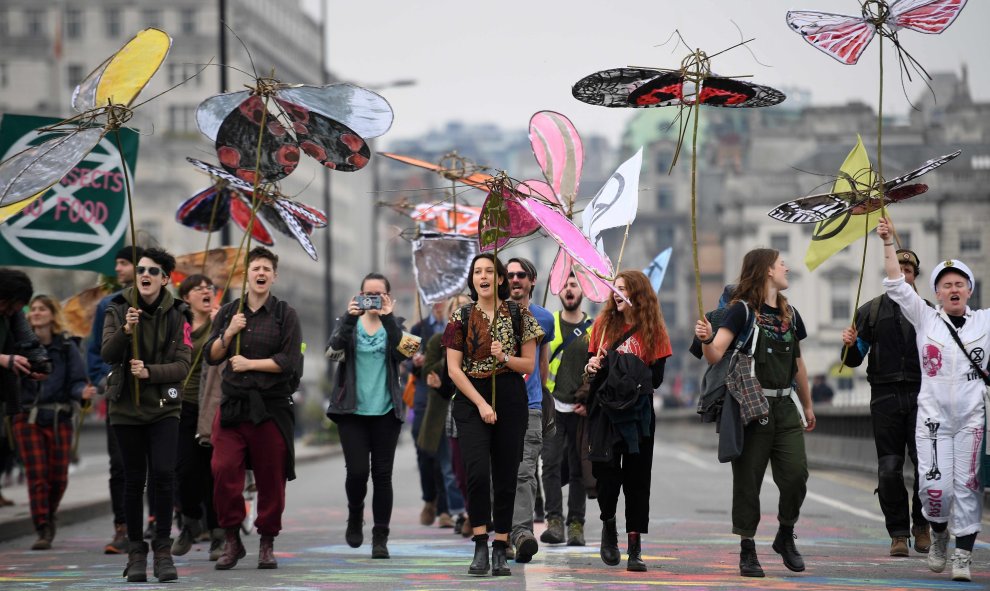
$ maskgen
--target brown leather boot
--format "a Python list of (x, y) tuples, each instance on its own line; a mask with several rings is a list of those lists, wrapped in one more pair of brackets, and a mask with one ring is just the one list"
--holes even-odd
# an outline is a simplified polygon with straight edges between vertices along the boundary
[(927, 554), (930, 550), (932, 539), (929, 531), (929, 527), (928, 523), (923, 525), (915, 525), (912, 529), (912, 533), (914, 537), (914, 547), (917, 552)]
[(246, 550), (241, 541), (239, 527), (226, 528), (225, 535), (225, 546), (222, 554), (215, 564), (215, 570), (227, 570), (232, 568), (237, 565), (238, 560), (246, 556)]
[(106, 554), (120, 554), (128, 552), (128, 541), (126, 528), (126, 524), (122, 523), (114, 523), (114, 534), (113, 538), (109, 543), (105, 545), (104, 552)]
[(273, 548), (274, 536), (270, 536), (262, 535), (260, 540), (258, 564), (257, 569), (277, 569), (278, 565), (275, 557)]
[(139, 542), (128, 542), (128, 562), (121, 576), (127, 577), (127, 582), (147, 582), (147, 556), (149, 549), (148, 543), (141, 541)]
[(168, 538), (155, 538), (152, 543), (153, 551), (153, 575), (158, 578), (159, 582), (173, 581), (178, 579), (177, 571), (173, 561), (171, 549), (174, 540)]
[(54, 536), (53, 528), (50, 525), (46, 524), (37, 529), (38, 539), (32, 544), (31, 549), (34, 550), (47, 550), (52, 548), (52, 540)]

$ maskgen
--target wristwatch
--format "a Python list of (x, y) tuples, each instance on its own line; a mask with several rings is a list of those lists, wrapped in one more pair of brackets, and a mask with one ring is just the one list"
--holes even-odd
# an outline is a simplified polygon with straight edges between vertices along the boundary
[(507, 364), (508, 362), (509, 355), (507, 353), (503, 352), (503, 361), (502, 359), (503, 364)]

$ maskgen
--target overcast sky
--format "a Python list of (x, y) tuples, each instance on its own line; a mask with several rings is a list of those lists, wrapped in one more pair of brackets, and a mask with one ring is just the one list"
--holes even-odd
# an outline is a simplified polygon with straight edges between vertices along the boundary
[[(386, 139), (414, 137), (453, 120), (525, 129), (533, 112), (549, 108), (567, 115), (582, 134), (601, 133), (616, 143), (633, 110), (596, 107), (580, 103), (570, 95), (572, 83), (597, 70), (630, 65), (675, 68), (689, 51), (672, 43), (660, 47), (677, 28), (690, 45), (712, 54), (740, 41), (737, 24), (761, 64), (743, 47), (713, 58), (712, 70), (721, 75), (753, 74), (753, 80), (785, 91), (797, 87), (809, 90), (814, 104), (842, 104), (854, 99), (877, 105), (880, 41), (885, 42), (884, 110), (903, 115), (910, 108), (901, 88), (895, 55), (890, 43), (876, 36), (857, 65), (845, 66), (811, 47), (785, 25), (785, 12), (795, 9), (860, 14), (858, 0), (762, 0), (738, 3), (728, 0), (664, 0), (613, 2), (582, 0), (433, 0), (425, 2), (363, 2), (328, 0), (328, 57), (330, 69), (341, 78), (372, 87), (398, 80), (415, 79), (415, 86), (380, 90), (393, 106), (396, 120)], [(976, 100), (990, 101), (990, 34), (990, 1), (971, 0), (953, 25), (939, 36), (901, 31), (901, 44), (931, 72), (959, 70), (967, 62), (972, 93)], [(913, 99), (925, 88), (917, 79), (907, 87)], [(307, 8), (318, 14), (320, 0), (303, 0)]]

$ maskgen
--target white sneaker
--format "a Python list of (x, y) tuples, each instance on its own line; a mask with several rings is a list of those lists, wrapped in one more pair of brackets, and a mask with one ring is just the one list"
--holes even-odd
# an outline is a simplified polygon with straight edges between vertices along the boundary
[(942, 573), (946, 565), (947, 557), (947, 546), (949, 538), (949, 533), (947, 529), (945, 531), (939, 532), (932, 531), (932, 544), (928, 556), (928, 565), (930, 570), (937, 573)]
[(962, 550), (957, 548), (952, 556), (952, 581), (971, 581), (970, 567), (971, 559), (971, 551)]

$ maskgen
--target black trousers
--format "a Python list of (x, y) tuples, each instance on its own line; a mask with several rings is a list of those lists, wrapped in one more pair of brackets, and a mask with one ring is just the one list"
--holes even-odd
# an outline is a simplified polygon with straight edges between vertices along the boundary
[(370, 475), (373, 485), (372, 513), (375, 526), (389, 527), (393, 506), (393, 493), (392, 478), (395, 452), (402, 424), (391, 411), (380, 416), (346, 415), (335, 416), (345, 461), (346, 472), (345, 489), (349, 508), (356, 509), (363, 506), (367, 493), (367, 484)]
[[(918, 461), (915, 435), (918, 384), (898, 384), (894, 385), (884, 385), (880, 391), (874, 390), (871, 402), (871, 415), (878, 460), (878, 493), (880, 506), (885, 518), (886, 527), (890, 536), (909, 536), (912, 521), (916, 526), (928, 524), (922, 512), (917, 479), (917, 469)], [(911, 504), (905, 486), (903, 472), (905, 460), (905, 450), (914, 467), (915, 474)]]
[(196, 436), (199, 406), (183, 401), (178, 430), (178, 443), (176, 469), (179, 508), (184, 516), (198, 520), (202, 518), (205, 512), (207, 527), (212, 530), (219, 527), (213, 503), (213, 489), (214, 485), (211, 467), (212, 447), (202, 446), (196, 440)]
[[(522, 458), (524, 437), (528, 421), (528, 399), (524, 380), (519, 373), (507, 372), (496, 377), (494, 409), (498, 418), (494, 424), (484, 423), (476, 406), (460, 393), (453, 398), (452, 415), (458, 430), (458, 439), (467, 477), (469, 519), (473, 525), (482, 525), (492, 520), (496, 534), (507, 534), (511, 531), (518, 468)], [(472, 379), (472, 383), (485, 400), (491, 403), (492, 378)]]
[(106, 419), (107, 445), (107, 450), (109, 458), (109, 486), (112, 510), (114, 515), (114, 524), (120, 524), (126, 523), (126, 516), (124, 508), (124, 470), (123, 461), (114, 431), (110, 424), (108, 415)]
[(178, 428), (179, 420), (175, 418), (166, 418), (153, 423), (141, 425), (114, 425), (113, 428), (123, 461), (125, 474), (124, 507), (129, 541), (139, 542), (143, 540), (143, 496), (146, 478), (154, 488), (154, 503), (150, 508), (155, 518), (156, 538), (168, 539), (171, 533)]
[(615, 518), (620, 491), (624, 493), (625, 503), (626, 532), (648, 533), (649, 519), (649, 507), (655, 426), (655, 417), (651, 415), (650, 433), (648, 437), (641, 437), (639, 441), (639, 453), (629, 453), (625, 442), (616, 444), (611, 462), (592, 462), (592, 470), (597, 482), (597, 497), (602, 521)]
[[(552, 436), (545, 438), (542, 451), (543, 469), (542, 479), (545, 491), (545, 509), (547, 518), (563, 518), (563, 500), (562, 485), (569, 484), (567, 523), (576, 522), (583, 524), (585, 520), (586, 502), (586, 494), (582, 480), (582, 470), (579, 444), (577, 440), (577, 426), (581, 417), (572, 412), (566, 413), (556, 411), (556, 433)], [(566, 469), (568, 481), (562, 483), (562, 475)]]
[(436, 502), (436, 508), (437, 514), (449, 512), (445, 490), (445, 485), (440, 464), (435, 455), (420, 448), (417, 442), (426, 411), (425, 405), (422, 409), (414, 409), (411, 433), (416, 450), (417, 461), (423, 502)]

